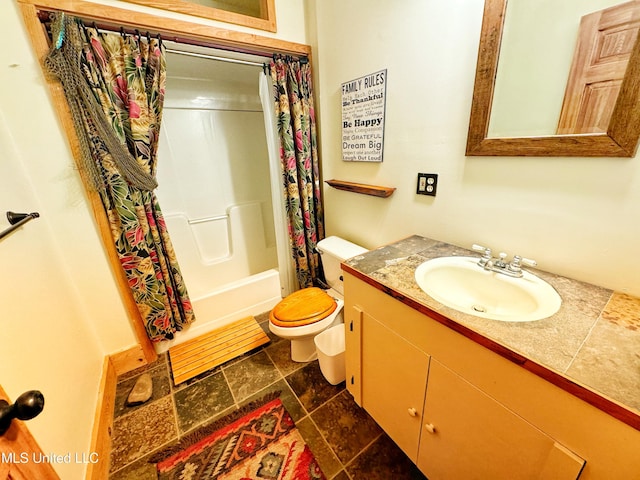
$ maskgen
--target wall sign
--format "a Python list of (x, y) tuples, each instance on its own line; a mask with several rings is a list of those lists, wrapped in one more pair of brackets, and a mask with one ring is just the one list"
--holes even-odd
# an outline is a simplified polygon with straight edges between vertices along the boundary
[(342, 160), (349, 161), (382, 162), (383, 158), (384, 124), (386, 100), (386, 90), (387, 70), (385, 69), (342, 84)]

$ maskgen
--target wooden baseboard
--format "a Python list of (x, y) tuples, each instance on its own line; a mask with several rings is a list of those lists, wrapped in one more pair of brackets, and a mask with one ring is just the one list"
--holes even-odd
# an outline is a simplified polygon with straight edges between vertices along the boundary
[(123, 351), (112, 354), (109, 357), (115, 369), (115, 372), (117, 376), (124, 374), (153, 362), (157, 359), (157, 355), (153, 358), (149, 358), (148, 354), (146, 354), (143, 348), (139, 345), (136, 345)]
[(96, 454), (97, 462), (88, 464), (86, 476), (86, 480), (107, 480), (109, 475), (112, 430), (115, 401), (117, 378), (116, 370), (113, 362), (110, 356), (106, 356), (103, 365), (102, 379), (101, 379), (91, 441), (91, 452)]
[(139, 344), (126, 350), (105, 357), (100, 385), (91, 441), (91, 452), (97, 454), (98, 462), (88, 464), (86, 480), (107, 480), (109, 475), (112, 430), (117, 382), (118, 376), (150, 363), (148, 356)]

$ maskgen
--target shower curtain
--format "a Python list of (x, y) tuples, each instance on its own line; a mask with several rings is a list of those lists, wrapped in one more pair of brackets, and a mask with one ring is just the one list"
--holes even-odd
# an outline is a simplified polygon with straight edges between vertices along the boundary
[(295, 269), (293, 264), (290, 260), (291, 256), (291, 249), (285, 233), (288, 229), (287, 213), (283, 208), (284, 189), (280, 156), (280, 141), (275, 122), (276, 116), (273, 98), (273, 81), (263, 70), (259, 75), (259, 94), (262, 103), (268, 152), (273, 212), (274, 216), (275, 234), (281, 292), (283, 298), (292, 293), (298, 288)]
[(173, 338), (175, 333), (194, 320), (193, 311), (157, 199), (153, 191), (155, 187), (156, 156), (163, 104), (166, 73), (164, 51), (159, 38), (144, 38), (139, 35), (101, 33), (95, 28), (87, 27), (78, 19), (56, 13), (52, 26), (53, 47), (45, 62), (47, 69), (60, 79), (71, 111), (80, 146), (83, 166), (101, 197), (110, 225), (116, 249), (149, 338), (154, 342)]
[(322, 199), (321, 195), (311, 68), (307, 61), (295, 60), (288, 57), (275, 57), (270, 65), (271, 74), (274, 87), (275, 112), (277, 116), (277, 128), (280, 140), (280, 156), (285, 195), (291, 251), (295, 264), (298, 283), (301, 288), (315, 285), (322, 274), (316, 249), (317, 242), (324, 238), (324, 225)]

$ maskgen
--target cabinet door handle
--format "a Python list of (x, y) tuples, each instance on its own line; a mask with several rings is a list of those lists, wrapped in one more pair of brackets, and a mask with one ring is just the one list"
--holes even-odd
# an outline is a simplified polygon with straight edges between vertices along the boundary
[(416, 409), (414, 408), (409, 408), (408, 410), (408, 414), (413, 417), (416, 417), (418, 414)]
[(429, 423), (427, 424), (425, 424), (425, 428), (428, 432), (433, 434), (434, 433), (436, 432), (436, 429), (434, 425)]

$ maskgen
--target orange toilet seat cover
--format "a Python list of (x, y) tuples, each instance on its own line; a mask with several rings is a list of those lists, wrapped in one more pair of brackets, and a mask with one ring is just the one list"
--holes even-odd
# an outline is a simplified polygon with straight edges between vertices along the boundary
[(295, 327), (307, 325), (314, 323), (325, 318), (335, 311), (337, 305), (334, 299), (323, 290), (317, 287), (309, 287), (297, 291), (289, 295), (275, 306), (270, 313), (270, 321), (275, 325), (281, 327)]

